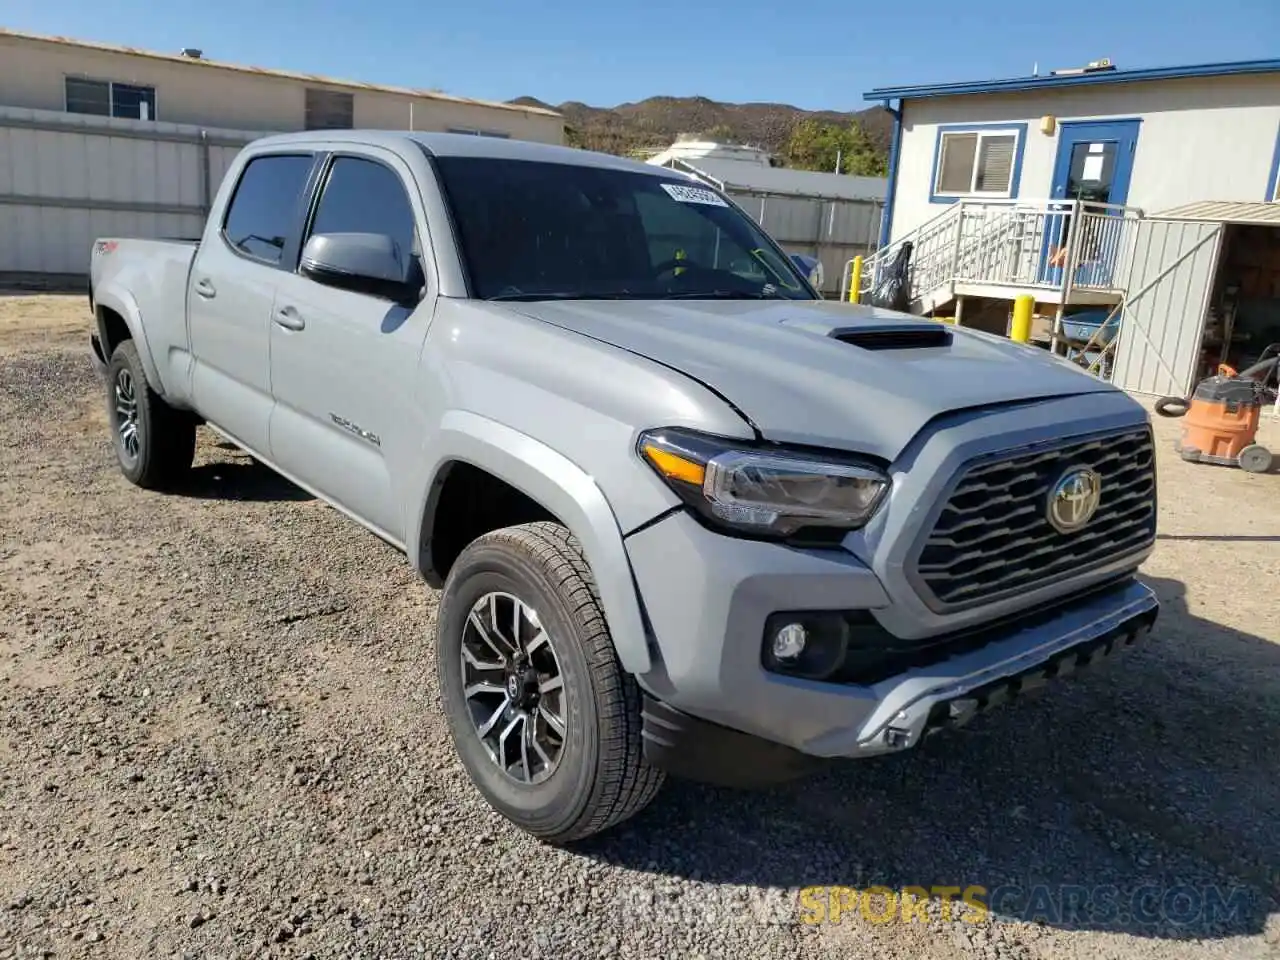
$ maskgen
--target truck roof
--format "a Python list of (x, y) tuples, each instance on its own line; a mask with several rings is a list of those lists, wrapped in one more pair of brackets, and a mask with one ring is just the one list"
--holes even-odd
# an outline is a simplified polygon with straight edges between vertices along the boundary
[(269, 135), (253, 142), (252, 147), (255, 151), (278, 145), (297, 145), (308, 144), (316, 146), (356, 143), (398, 150), (414, 144), (424, 148), (433, 155), (525, 160), (629, 170), (659, 176), (688, 178), (681, 174), (638, 161), (602, 153), (561, 146), (521, 140), (467, 134), (363, 129), (348, 130), (319, 130)]

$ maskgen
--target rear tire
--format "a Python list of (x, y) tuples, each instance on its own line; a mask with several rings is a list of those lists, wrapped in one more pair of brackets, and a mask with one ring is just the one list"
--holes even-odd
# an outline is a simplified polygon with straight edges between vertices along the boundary
[(195, 446), (195, 422), (191, 416), (168, 405), (150, 386), (134, 342), (126, 339), (115, 348), (107, 365), (106, 388), (107, 410), (113, 445), (121, 471), (129, 481), (142, 488), (159, 490), (172, 488), (187, 475), (193, 462)]
[(473, 541), (453, 564), (442, 592), (436, 640), (438, 680), (444, 709), (458, 754), (473, 782), (492, 807), (526, 832), (553, 844), (567, 844), (606, 830), (639, 812), (656, 796), (665, 775), (644, 760), (641, 737), (641, 696), (636, 682), (619, 664), (590, 571), (575, 538), (558, 523), (538, 522), (496, 530)]

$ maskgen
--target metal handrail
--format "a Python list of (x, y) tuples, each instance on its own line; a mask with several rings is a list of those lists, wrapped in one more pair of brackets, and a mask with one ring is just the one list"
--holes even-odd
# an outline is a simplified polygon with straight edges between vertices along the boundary
[[(910, 298), (916, 300), (957, 281), (1058, 291), (1065, 302), (1074, 289), (1113, 290), (1116, 264), (1129, 224), (1145, 216), (1141, 209), (1118, 204), (1056, 199), (961, 200), (863, 260), (861, 293), (875, 287), (880, 269), (897, 255), (903, 242), (913, 242)], [(840, 299), (848, 300), (852, 259), (843, 264)], [(1092, 274), (1076, 277), (1085, 264), (1096, 264)], [(1065, 254), (1060, 263), (1049, 253), (1055, 249)], [(1058, 244), (1065, 238), (1066, 250)]]

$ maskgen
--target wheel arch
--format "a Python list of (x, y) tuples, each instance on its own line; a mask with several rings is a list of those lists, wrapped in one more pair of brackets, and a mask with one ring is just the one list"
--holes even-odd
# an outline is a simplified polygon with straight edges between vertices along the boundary
[(102, 348), (104, 362), (110, 363), (112, 351), (124, 339), (133, 339), (149, 383), (158, 394), (165, 395), (164, 384), (146, 338), (139, 307), (131, 295), (109, 284), (103, 289), (94, 293), (94, 309), (97, 332)]
[(575, 463), (542, 442), (488, 418), (465, 411), (448, 412), (431, 445), (432, 456), (407, 551), (426, 580), (434, 586), (442, 585), (450, 558), (433, 550), (446, 490), (459, 471), (479, 471), (515, 491), (546, 515), (540, 517), (515, 515), (516, 522), (549, 518), (562, 524), (577, 538), (593, 576), (620, 662), (629, 673), (644, 674), (653, 664), (636, 587), (615, 513), (595, 481)]

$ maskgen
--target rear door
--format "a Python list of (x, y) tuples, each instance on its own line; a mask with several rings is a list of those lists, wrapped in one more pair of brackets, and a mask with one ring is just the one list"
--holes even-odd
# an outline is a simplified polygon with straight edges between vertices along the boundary
[(288, 263), (295, 259), (307, 185), (317, 158), (312, 153), (297, 151), (256, 155), (243, 168), (221, 223), (207, 230), (191, 269), (187, 301), (189, 332), (193, 360), (191, 390), (196, 407), (206, 419), (264, 457), (269, 449), (268, 426), (272, 403), (269, 349), (271, 314), (277, 285)]
[[(383, 297), (317, 283), (294, 270), (280, 276), (270, 333), (271, 380), (275, 402), (271, 426), (271, 455), (279, 467), (394, 542), (402, 545), (406, 528), (393, 482), (394, 464), (412, 462), (425, 431), (414, 395), (418, 363), (434, 301), (429, 294), (416, 308), (397, 304)], [(323, 161), (318, 195), (302, 242), (313, 233), (377, 233), (390, 236), (402, 252), (407, 276), (411, 258), (419, 256), (426, 228), (411, 171), (391, 152), (352, 144), (336, 151)]]

